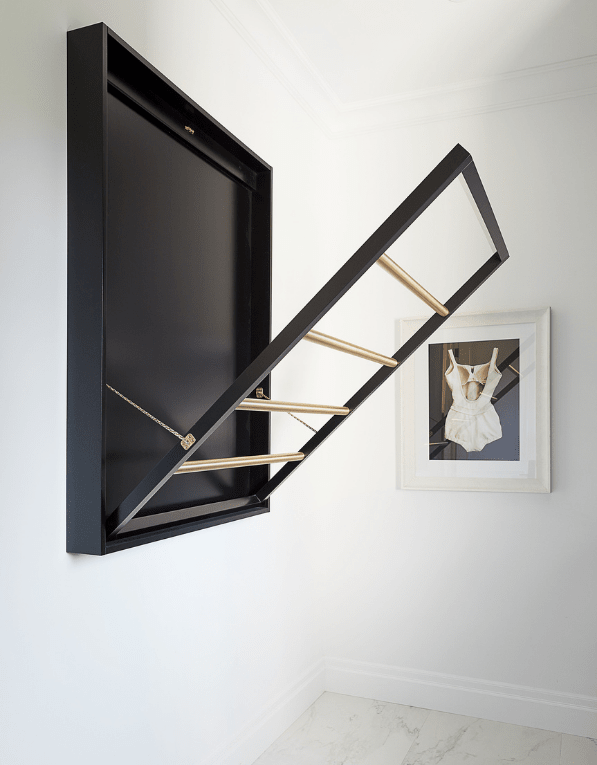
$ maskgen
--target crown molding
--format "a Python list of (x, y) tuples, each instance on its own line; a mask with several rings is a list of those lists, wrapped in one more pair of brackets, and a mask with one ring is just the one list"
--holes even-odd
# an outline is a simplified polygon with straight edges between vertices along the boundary
[(541, 66), (512, 71), (494, 76), (445, 85), (431, 88), (406, 92), (386, 97), (357, 101), (339, 106), (346, 111), (375, 108), (381, 106), (388, 106), (412, 100), (433, 98), (445, 94), (456, 93), (462, 91), (473, 91), (477, 89), (485, 89), (494, 85), (502, 85), (509, 82), (535, 76), (540, 76), (565, 69), (597, 65), (597, 55), (575, 59), (563, 61)]
[(267, 0), (253, 0), (261, 9), (284, 40), (289, 49), (302, 64), (309, 73), (318, 88), (323, 92), (335, 109), (341, 110), (345, 107), (327, 81), (313, 64), (308, 56), (272, 6)]
[(344, 104), (342, 111), (346, 118), (342, 131), (345, 135), (366, 133), (386, 129), (427, 123), (533, 106), (539, 104), (597, 94), (597, 55), (508, 73), (494, 77), (450, 85), (446, 87), (406, 93), (390, 98)]
[(210, 0), (280, 82), (328, 137), (341, 137), (453, 119), (530, 106), (543, 103), (597, 94), (597, 55), (590, 56), (509, 72), (495, 76), (438, 87), (401, 93), (390, 97), (342, 103), (267, 0)]
[(337, 107), (317, 82), (312, 72), (312, 68), (305, 63), (306, 57), (300, 56), (289, 42), (290, 32), (281, 32), (281, 22), (256, 0), (211, 0), (211, 2), (296, 101), (327, 136), (332, 137), (340, 131), (339, 121), (336, 117)]
[(445, 121), (496, 112), (528, 107), (540, 104), (593, 95), (597, 94), (597, 86), (593, 85), (589, 87), (532, 97), (527, 97), (519, 100), (507, 101), (483, 105), (478, 104), (469, 108), (458, 108), (451, 111), (445, 110), (440, 113), (434, 112), (417, 116), (412, 113), (405, 116), (399, 114), (394, 120), (389, 113), (385, 119), (373, 121), (369, 125), (365, 119), (363, 125), (348, 127), (340, 133), (333, 134), (345, 136), (360, 135), (411, 126), (416, 126), (436, 122)]

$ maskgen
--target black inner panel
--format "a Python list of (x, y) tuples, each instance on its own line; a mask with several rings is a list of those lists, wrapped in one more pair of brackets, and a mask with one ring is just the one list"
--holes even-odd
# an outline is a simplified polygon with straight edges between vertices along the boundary
[[(183, 145), (112, 94), (108, 94), (108, 252), (106, 282), (106, 382), (182, 435), (213, 403), (248, 364), (251, 345), (251, 308), (250, 293), (252, 192)], [(110, 513), (174, 444), (177, 438), (108, 390), (106, 404), (106, 512)], [(142, 510), (141, 514), (244, 496), (251, 492), (249, 469), (173, 476)], [(250, 454), (250, 426), (254, 415), (239, 413), (230, 417), (192, 458), (201, 459)]]

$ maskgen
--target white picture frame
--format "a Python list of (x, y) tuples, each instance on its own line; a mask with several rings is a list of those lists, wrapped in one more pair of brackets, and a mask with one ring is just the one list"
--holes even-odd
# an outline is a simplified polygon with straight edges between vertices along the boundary
[[(550, 478), (550, 308), (533, 310), (451, 316), (404, 364), (399, 374), (397, 388), (399, 421), (398, 460), (399, 485), (402, 489), (547, 493), (551, 491)], [(429, 344), (441, 344), (486, 342), (506, 338), (519, 338), (518, 369), (514, 369), (519, 375), (519, 457), (514, 461), (502, 460), (488, 461), (461, 459), (446, 460), (430, 459), (429, 380)], [(399, 320), (400, 347), (424, 324), (425, 319), (413, 318)], [(499, 383), (495, 393), (499, 395)]]

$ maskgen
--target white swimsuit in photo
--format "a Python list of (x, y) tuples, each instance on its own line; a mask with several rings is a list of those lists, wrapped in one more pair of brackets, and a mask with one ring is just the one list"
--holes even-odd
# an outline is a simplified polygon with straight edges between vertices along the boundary
[(474, 366), (457, 364), (452, 349), (448, 351), (451, 363), (444, 375), (452, 393), (453, 403), (446, 417), (445, 438), (461, 445), (467, 452), (480, 451), (488, 444), (503, 437), (499, 417), (490, 400), (502, 375), (496, 367), (498, 348), (494, 348), (490, 362)]

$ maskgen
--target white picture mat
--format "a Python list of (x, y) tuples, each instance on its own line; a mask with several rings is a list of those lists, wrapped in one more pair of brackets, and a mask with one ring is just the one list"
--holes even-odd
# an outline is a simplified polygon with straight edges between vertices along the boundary
[[(531, 311), (453, 316), (432, 335), (402, 367), (398, 384), (398, 407), (401, 429), (399, 465), (400, 487), (408, 489), (544, 492), (550, 492), (549, 392), (549, 308)], [(520, 373), (520, 461), (451, 460), (429, 460), (429, 344), (484, 341), (501, 339), (520, 339), (520, 355), (517, 368)], [(402, 319), (400, 323), (400, 345), (409, 339), (424, 323), (426, 319)]]

